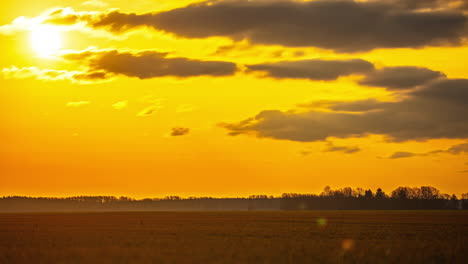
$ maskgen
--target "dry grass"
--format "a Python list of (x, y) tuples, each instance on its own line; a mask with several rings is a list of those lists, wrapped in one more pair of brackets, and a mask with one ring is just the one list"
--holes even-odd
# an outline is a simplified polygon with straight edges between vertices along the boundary
[(468, 263), (468, 212), (443, 211), (437, 212), (421, 212), (347, 211), (339, 212), (322, 211), (318, 212), (179, 212), (81, 213), (0, 214), (0, 263)]

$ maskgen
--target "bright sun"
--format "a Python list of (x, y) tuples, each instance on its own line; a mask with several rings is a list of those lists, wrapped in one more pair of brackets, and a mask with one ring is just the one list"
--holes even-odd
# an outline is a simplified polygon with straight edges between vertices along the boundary
[(51, 26), (40, 25), (31, 31), (30, 39), (32, 47), (39, 56), (44, 57), (49, 57), (58, 51), (62, 46), (62, 39), (60, 31), (57, 27)]

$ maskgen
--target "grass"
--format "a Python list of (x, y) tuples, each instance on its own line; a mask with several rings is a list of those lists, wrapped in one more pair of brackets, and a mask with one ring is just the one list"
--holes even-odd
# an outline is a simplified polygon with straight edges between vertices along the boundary
[(284, 212), (126, 212), (104, 213), (42, 213), (0, 214), (0, 263), (468, 263), (468, 212), (454, 211), (340, 211)]

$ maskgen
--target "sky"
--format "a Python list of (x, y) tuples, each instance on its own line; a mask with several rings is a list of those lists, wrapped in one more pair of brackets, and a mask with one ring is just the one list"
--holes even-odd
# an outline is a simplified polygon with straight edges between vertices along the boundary
[(241, 0), (198, 1), (140, 0), (69, 0), (2, 0), (0, 14), (0, 196), (15, 195), (40, 196), (106, 195), (137, 197), (161, 197), (166, 195), (235, 197), (256, 194), (280, 195), (284, 193), (318, 193), (327, 185), (337, 189), (346, 186), (390, 190), (400, 186), (432, 185), (447, 193), (465, 193), (468, 180), (468, 72), (465, 60), (468, 56), (468, 1), (448, 0), (373, 0), (363, 1), (341, 0), (291, 1)]

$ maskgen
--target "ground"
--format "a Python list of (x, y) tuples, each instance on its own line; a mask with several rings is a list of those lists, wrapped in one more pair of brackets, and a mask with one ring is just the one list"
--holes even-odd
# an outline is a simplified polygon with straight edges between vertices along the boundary
[(123, 212), (101, 213), (40, 213), (0, 214), (0, 263), (468, 263), (468, 211), (340, 211), (282, 212)]

